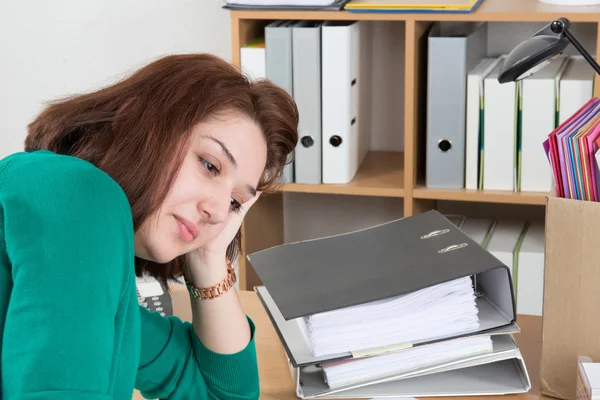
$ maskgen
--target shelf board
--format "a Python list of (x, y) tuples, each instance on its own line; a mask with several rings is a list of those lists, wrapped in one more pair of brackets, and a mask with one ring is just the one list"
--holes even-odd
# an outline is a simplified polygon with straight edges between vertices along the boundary
[(232, 10), (231, 14), (234, 18), (245, 19), (273, 20), (278, 19), (331, 20), (385, 20), (390, 21), (394, 20), (439, 21), (447, 20), (466, 21), (496, 21), (533, 22), (550, 22), (557, 17), (566, 17), (572, 22), (591, 22), (598, 23), (600, 19), (600, 6), (580, 6), (574, 7), (545, 4), (537, 0), (484, 0), (475, 12), (466, 14), (456, 13), (375, 13), (366, 12), (362, 13), (356, 13), (344, 11), (276, 11), (244, 10)]
[(385, 197), (404, 197), (404, 154), (401, 152), (389, 152), (369, 151), (365, 157), (354, 179), (348, 184), (300, 184), (292, 183), (283, 185), (280, 190), (285, 192), (351, 195)]
[(551, 192), (519, 192), (501, 191), (485, 190), (449, 189), (431, 189), (421, 186), (417, 186), (413, 192), (413, 197), (420, 199), (446, 200), (455, 201), (482, 202), (512, 204), (539, 205), (545, 205), (546, 201), (546, 197), (551, 196)]

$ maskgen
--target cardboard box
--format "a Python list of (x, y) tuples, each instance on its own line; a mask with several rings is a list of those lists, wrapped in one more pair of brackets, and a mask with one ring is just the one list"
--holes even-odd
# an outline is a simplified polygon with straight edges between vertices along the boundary
[(544, 394), (554, 397), (572, 400), (576, 400), (576, 391), (578, 356), (584, 354), (596, 360), (600, 359), (600, 203), (549, 197), (546, 202), (545, 265), (543, 319), (543, 341), (541, 363), (541, 389)]

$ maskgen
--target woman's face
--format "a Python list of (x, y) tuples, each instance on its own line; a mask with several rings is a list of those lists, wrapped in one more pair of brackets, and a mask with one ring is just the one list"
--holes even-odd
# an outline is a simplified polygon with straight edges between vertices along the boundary
[[(257, 186), (266, 164), (266, 144), (262, 133), (258, 126), (248, 118), (230, 113), (197, 125), (193, 130), (190, 145), (170, 192), (164, 201), (161, 208), (145, 222), (135, 235), (135, 252), (137, 257), (160, 263), (168, 262), (179, 256), (210, 243), (223, 229), (230, 216), (238, 211), (249, 200), (255, 196)], [(182, 224), (188, 227), (182, 230)]]

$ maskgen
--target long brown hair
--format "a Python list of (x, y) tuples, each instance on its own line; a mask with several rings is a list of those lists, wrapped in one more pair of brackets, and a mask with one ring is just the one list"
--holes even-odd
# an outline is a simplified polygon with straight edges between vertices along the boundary
[[(72, 96), (52, 103), (30, 124), (25, 144), (26, 151), (47, 150), (87, 160), (110, 175), (122, 188), (128, 197), (132, 211), (134, 228), (136, 232), (147, 218), (160, 207), (168, 193), (184, 156), (192, 128), (216, 113), (223, 111), (238, 111), (249, 117), (260, 126), (267, 143), (267, 163), (257, 190), (269, 193), (280, 183), (283, 168), (291, 159), (291, 154), (297, 142), (298, 111), (295, 102), (287, 92), (268, 81), (251, 81), (236, 68), (218, 57), (207, 54), (170, 55), (152, 62), (118, 83), (91, 93)], [(138, 276), (145, 272), (165, 282), (181, 276), (185, 258), (181, 256), (167, 264), (159, 264), (136, 258), (135, 267)], [(227, 255), (232, 261), (238, 255), (241, 245), (241, 233), (239, 231), (227, 250)]]

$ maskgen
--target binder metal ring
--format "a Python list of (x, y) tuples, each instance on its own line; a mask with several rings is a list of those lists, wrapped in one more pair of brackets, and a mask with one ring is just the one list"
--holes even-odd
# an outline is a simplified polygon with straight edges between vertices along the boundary
[(449, 229), (442, 229), (444, 230), (439, 230), (433, 231), (427, 234), (421, 236), (421, 239), (425, 239), (436, 236), (444, 234), (450, 231)]
[(447, 252), (456, 250), (467, 246), (467, 243), (460, 243), (462, 244), (452, 245), (442, 249), (438, 250), (438, 253), (445, 253)]

